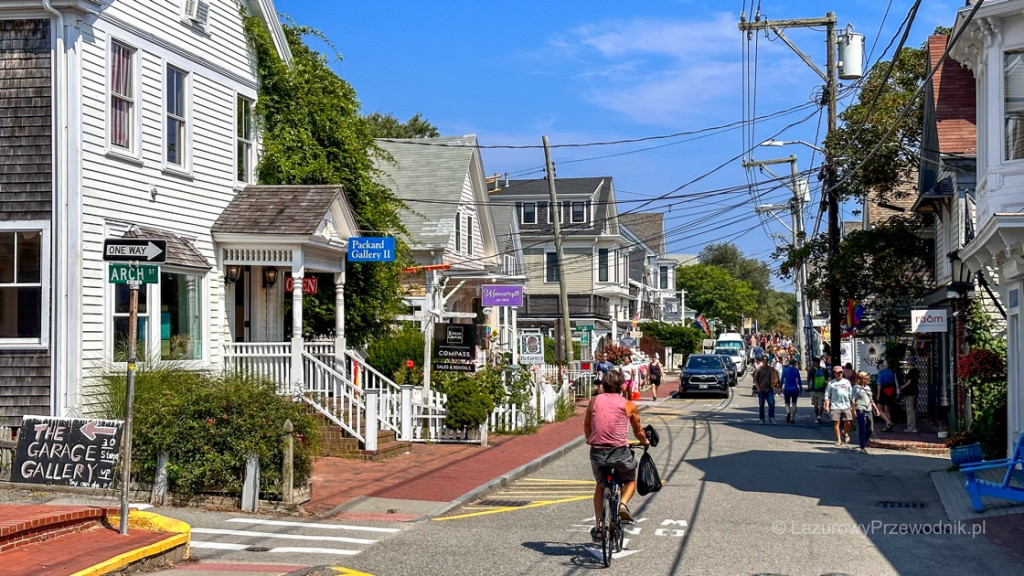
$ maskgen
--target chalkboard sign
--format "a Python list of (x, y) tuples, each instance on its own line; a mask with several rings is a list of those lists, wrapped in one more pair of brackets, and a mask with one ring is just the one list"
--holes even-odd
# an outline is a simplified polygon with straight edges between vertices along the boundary
[(114, 478), (114, 465), (119, 455), (123, 421), (109, 420), (61, 418), (38, 416), (23, 416), (23, 423), (19, 433), (14, 466), (11, 472), (11, 481), (15, 482), (100, 488), (109, 488)]

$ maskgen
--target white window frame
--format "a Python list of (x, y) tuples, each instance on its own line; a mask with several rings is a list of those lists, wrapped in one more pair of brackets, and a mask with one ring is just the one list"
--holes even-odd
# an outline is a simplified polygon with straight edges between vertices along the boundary
[[(49, 345), (49, 335), (51, 307), (50, 292), (50, 265), (52, 261), (50, 230), (50, 221), (32, 220), (30, 221), (0, 221), (0, 232), (6, 233), (19, 232), (39, 232), (41, 236), (40, 243), (40, 279), (39, 286), (41, 291), (40, 306), (40, 334), (38, 338), (0, 338), (0, 350), (33, 349), (46, 349)], [(34, 286), (34, 283), (26, 283), (25, 286)]]
[(472, 256), (474, 252), (473, 247), (473, 215), (466, 215), (466, 246), (468, 255)]
[[(161, 265), (159, 271), (159, 283), (141, 285), (140, 290), (148, 290), (146, 295), (148, 326), (145, 342), (140, 342), (146, 354), (145, 362), (173, 362), (188, 368), (201, 368), (206, 366), (210, 357), (210, 344), (209, 340), (211, 333), (209, 321), (210, 309), (212, 305), (209, 287), (209, 271), (164, 265)], [(200, 309), (200, 336), (202, 340), (200, 357), (195, 359), (163, 360), (161, 342), (162, 318), (160, 312), (163, 306), (161, 296), (163, 273), (192, 275), (200, 277), (198, 301)], [(114, 325), (114, 318), (127, 317), (127, 313), (115, 314), (114, 301), (116, 285), (108, 284), (106, 299), (108, 312), (105, 320), (108, 333), (106, 340), (110, 359), (114, 361), (116, 331)], [(155, 359), (149, 356), (154, 350), (159, 355)], [(126, 363), (118, 360), (117, 365)]]
[[(612, 252), (606, 248), (598, 248), (597, 259), (597, 282), (606, 283), (610, 281), (610, 270), (611, 264), (609, 260)], [(604, 278), (602, 280), (602, 270), (604, 274)], [(604, 261), (602, 264), (602, 255)]]
[[(191, 175), (192, 143), (192, 75), (190, 71), (183, 67), (166, 60), (163, 64), (163, 77), (161, 99), (162, 139), (161, 144), (161, 159), (164, 171), (187, 175)], [(173, 117), (184, 124), (180, 157), (181, 164), (170, 163), (167, 158), (167, 148), (169, 136), (167, 126), (171, 114), (167, 110), (167, 98), (169, 87), (168, 81), (171, 69), (181, 73), (183, 77), (183, 115)]]
[[(521, 224), (537, 224), (537, 204), (534, 202), (523, 202), (520, 217), (521, 215)], [(533, 216), (531, 220), (527, 221), (526, 216), (526, 206), (530, 206), (532, 209), (532, 214)]]
[[(255, 100), (241, 93), (236, 93), (235, 120), (235, 173), (236, 183), (243, 185), (255, 183), (255, 125), (253, 120), (255, 108)], [(240, 134), (242, 120), (239, 116), (243, 102), (249, 114), (249, 123), (247, 136)], [(243, 160), (245, 161), (245, 175), (243, 180), (238, 179), (240, 165)], [(244, 152), (240, 153), (240, 148), (245, 148)], [(243, 158), (240, 154), (245, 154)]]
[(454, 236), (455, 252), (458, 253), (462, 253), (462, 216), (461, 212), (456, 212)]
[[(108, 155), (120, 157), (138, 162), (142, 162), (141, 153), (141, 133), (139, 111), (141, 104), (139, 74), (140, 76), (140, 52), (137, 47), (119, 38), (110, 37), (106, 48), (105, 96), (104, 106), (106, 117), (104, 130), (105, 150)], [(111, 137), (111, 129), (113, 121), (112, 99), (116, 96), (111, 89), (111, 76), (113, 72), (113, 50), (116, 43), (132, 51), (130, 88), (133, 96), (129, 99), (124, 99), (131, 103), (131, 108), (128, 119), (130, 132), (128, 149), (113, 144)]]
[[(586, 203), (581, 201), (573, 201), (570, 205), (570, 219), (571, 223), (582, 223), (586, 222)], [(579, 220), (576, 217), (575, 210), (579, 206), (580, 214)]]

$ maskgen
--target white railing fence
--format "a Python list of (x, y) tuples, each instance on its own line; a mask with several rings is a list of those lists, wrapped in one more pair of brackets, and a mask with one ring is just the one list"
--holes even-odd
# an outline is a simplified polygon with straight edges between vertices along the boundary
[(277, 383), (277, 393), (282, 394), (290, 393), (292, 380), (291, 369), (291, 343), (254, 342), (225, 343), (225, 368), (229, 371), (236, 372), (247, 376), (264, 378)]

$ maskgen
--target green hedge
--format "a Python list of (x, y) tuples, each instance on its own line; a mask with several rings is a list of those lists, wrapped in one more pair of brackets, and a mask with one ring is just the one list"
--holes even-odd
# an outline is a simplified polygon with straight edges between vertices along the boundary
[[(155, 476), (157, 457), (163, 451), (169, 452), (168, 478), (170, 491), (182, 494), (211, 493), (241, 494), (247, 455), (254, 454), (259, 457), (261, 468), (261, 493), (273, 497), (281, 494), (282, 428), (286, 420), (291, 420), (299, 440), (296, 444), (294, 465), (296, 486), (302, 486), (311, 475), (314, 456), (318, 450), (319, 428), (315, 419), (307, 413), (303, 404), (277, 394), (271, 382), (238, 375), (218, 375), (196, 372), (163, 363), (155, 367), (140, 364), (136, 374), (132, 441), (133, 475), (143, 481), (151, 481)], [(105, 417), (119, 419), (124, 417), (125, 373), (109, 371), (101, 377), (109, 395)]]

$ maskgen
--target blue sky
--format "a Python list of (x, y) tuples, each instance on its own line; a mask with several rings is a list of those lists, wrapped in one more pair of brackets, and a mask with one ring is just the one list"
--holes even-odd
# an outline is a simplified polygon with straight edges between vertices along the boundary
[[(732, 241), (748, 256), (769, 260), (774, 244), (771, 234), (790, 235), (780, 222), (754, 213), (754, 203), (780, 203), (792, 195), (788, 190), (769, 185), (750, 188), (749, 181), (772, 179), (769, 174), (749, 174), (740, 163), (750, 143), (772, 138), (820, 143), (826, 130), (826, 115), (811, 104), (823, 81), (778, 38), (761, 35), (749, 43), (737, 27), (741, 9), (750, 17), (756, 3), (673, 0), (504, 1), (466, 0), (423, 1), (275, 0), (279, 13), (296, 23), (323, 31), (343, 60), (331, 60), (331, 67), (355, 88), (365, 112), (382, 111), (404, 121), (419, 111), (446, 136), (476, 134), (483, 148), (484, 171), (519, 178), (543, 177), (542, 134), (554, 145), (606, 143), (648, 138), (643, 142), (554, 148), (557, 177), (613, 176), (620, 210), (664, 211), (670, 253), (697, 253), (706, 243)], [(902, 24), (914, 3), (910, 0), (826, 2), (815, 0), (763, 0), (760, 14), (769, 20), (819, 18), (834, 10), (841, 30), (849, 23), (865, 37), (866, 69), (880, 58), (890, 59)], [(936, 26), (951, 26), (963, 0), (922, 1), (906, 45), (919, 48)], [(824, 71), (825, 29), (788, 29), (785, 34)], [(752, 153), (754, 159), (765, 160), (797, 154), (799, 170), (812, 171), (822, 160), (811, 148), (798, 145), (783, 148), (759, 146)], [(811, 176), (813, 203), (806, 216), (807, 230), (814, 230), (820, 196), (817, 179)], [(333, 58), (334, 50), (313, 38), (308, 43)], [(844, 206), (844, 219), (856, 219), (856, 205)], [(771, 117), (741, 126), (750, 116)], [(486, 146), (535, 146), (518, 150)], [(690, 135), (653, 139), (686, 132)], [(775, 173), (789, 173), (784, 164)]]

